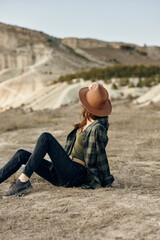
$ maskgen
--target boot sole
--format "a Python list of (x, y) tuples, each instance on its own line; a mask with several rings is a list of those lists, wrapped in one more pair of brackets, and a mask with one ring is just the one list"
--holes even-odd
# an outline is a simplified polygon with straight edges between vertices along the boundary
[(10, 198), (15, 196), (18, 197), (19, 197), (24, 194), (31, 192), (33, 189), (33, 187), (31, 186), (13, 195), (5, 196), (3, 196), (3, 200), (4, 199)]

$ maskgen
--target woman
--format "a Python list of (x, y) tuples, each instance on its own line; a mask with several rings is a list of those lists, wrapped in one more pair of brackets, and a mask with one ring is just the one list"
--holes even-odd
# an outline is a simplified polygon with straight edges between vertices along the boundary
[[(34, 171), (35, 172), (42, 177), (54, 185), (59, 186), (71, 187), (75, 186), (76, 187), (80, 186), (83, 188), (89, 188), (96, 189), (94, 188), (113, 186), (114, 184), (114, 178), (110, 173), (109, 165), (105, 149), (108, 142), (107, 132), (109, 127), (108, 116), (111, 112), (112, 108), (111, 103), (109, 99), (107, 90), (101, 85), (96, 83), (89, 87), (81, 88), (79, 92), (79, 98), (83, 106), (83, 119), (81, 123), (74, 125), (74, 130), (68, 135), (65, 148), (65, 150), (51, 134), (46, 132), (40, 135), (37, 142), (34, 150), (32, 154), (27, 151), (22, 149), (18, 150), (4, 167), (0, 171), (0, 184), (4, 181), (18, 170), (22, 164), (26, 164), (22, 173), (16, 181), (12, 183), (9, 189), (3, 196), (3, 198), (8, 198), (12, 196), (19, 196), (32, 190), (32, 186), (29, 180)], [(51, 162), (44, 159), (46, 152), (50, 156)]]

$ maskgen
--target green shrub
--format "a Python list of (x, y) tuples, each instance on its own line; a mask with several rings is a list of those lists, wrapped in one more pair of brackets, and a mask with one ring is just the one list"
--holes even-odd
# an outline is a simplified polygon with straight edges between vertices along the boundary
[(137, 83), (137, 87), (142, 88), (144, 85), (143, 81), (141, 80), (143, 79), (139, 79), (139, 82)]
[(118, 88), (119, 87), (115, 84), (117, 83), (112, 83), (112, 89), (117, 90)]
[(154, 81), (155, 79), (151, 77), (147, 77), (149, 78), (145, 78), (143, 82), (143, 86), (150, 87), (154, 85)]
[(147, 52), (137, 50), (138, 53), (143, 56), (147, 56), (148, 55)]
[(68, 74), (64, 76), (60, 76), (56, 82), (53, 83), (62, 82), (66, 81), (68, 84), (72, 83), (73, 78), (74, 79), (81, 78), (85, 80), (89, 80), (93, 81), (93, 82), (101, 79), (105, 81), (104, 82), (108, 84), (111, 83), (111, 79), (114, 78), (119, 78), (119, 85), (122, 86), (127, 86), (131, 87), (134, 85), (130, 83), (128, 78), (132, 77), (135, 78), (135, 77), (140, 78), (138, 79), (144, 78), (144, 80), (140, 80), (137, 86), (141, 87), (146, 86), (152, 86), (157, 84), (160, 83), (160, 67), (158, 66), (150, 66), (136, 65), (132, 66), (118, 65), (119, 66), (115, 66), (103, 68), (92, 68), (91, 70), (87, 71), (83, 71), (72, 74)]
[(134, 88), (135, 86), (133, 82), (129, 82), (128, 87), (130, 88)]
[(129, 84), (129, 79), (127, 78), (120, 78), (119, 83), (120, 86), (128, 86)]
[(58, 82), (66, 81), (69, 82), (73, 79), (76, 78), (83, 78), (84, 80), (88, 80), (90, 79), (95, 80), (104, 79), (105, 81), (106, 82), (110, 80), (112, 78), (121, 78), (138, 77), (140, 78), (145, 77), (143, 78), (150, 77), (160, 75), (160, 67), (158, 66), (148, 66), (148, 67), (141, 65), (127, 66), (123, 65), (119, 65), (119, 66), (108, 67), (100, 69), (98, 68), (92, 68), (91, 70), (87, 71), (78, 72), (74, 74), (69, 74), (64, 76), (60, 76), (57, 81)]

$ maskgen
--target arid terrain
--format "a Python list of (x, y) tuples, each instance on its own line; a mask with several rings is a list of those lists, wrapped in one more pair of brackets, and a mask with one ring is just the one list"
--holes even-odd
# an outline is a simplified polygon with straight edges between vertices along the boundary
[[(97, 190), (84, 190), (80, 188), (68, 188), (56, 187), (34, 174), (31, 179), (34, 188), (33, 192), (20, 198), (2, 199), (3, 192), (8, 188), (13, 177), (0, 185), (0, 239), (6, 240), (19, 239), (27, 240), (30, 239), (42, 239), (46, 240), (51, 239), (78, 239), (91, 240), (114, 239), (118, 240), (122, 239), (131, 240), (158, 240), (160, 235), (160, 133), (159, 129), (160, 115), (160, 105), (153, 104), (142, 108), (125, 101), (113, 102), (113, 111), (110, 117), (109, 142), (107, 150), (111, 171), (115, 178), (123, 186), (119, 189), (102, 188)], [(52, 133), (59, 141), (63, 146), (67, 134), (72, 128), (72, 124), (79, 121), (79, 115), (81, 108), (78, 102), (70, 106), (64, 106), (56, 110), (30, 111), (19, 108), (0, 113), (0, 168), (19, 148), (23, 148), (32, 151), (37, 138), (42, 132), (47, 131)]]

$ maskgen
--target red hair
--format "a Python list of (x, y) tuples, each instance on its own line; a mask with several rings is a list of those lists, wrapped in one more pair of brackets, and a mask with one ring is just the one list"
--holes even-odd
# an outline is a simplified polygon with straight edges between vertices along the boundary
[(77, 127), (81, 129), (82, 131), (83, 129), (83, 127), (87, 124), (87, 120), (92, 121), (90, 120), (95, 120), (99, 118), (100, 117), (96, 116), (89, 112), (82, 106), (83, 107), (82, 110), (81, 114), (82, 118), (82, 121), (80, 123), (72, 125), (75, 127), (73, 128), (77, 128)]

